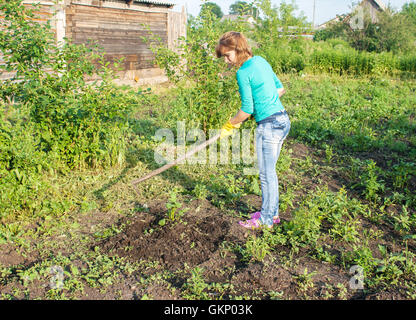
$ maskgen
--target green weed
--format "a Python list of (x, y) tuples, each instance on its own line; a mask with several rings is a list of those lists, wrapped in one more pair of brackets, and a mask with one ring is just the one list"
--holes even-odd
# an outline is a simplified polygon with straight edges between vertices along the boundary
[(168, 202), (166, 204), (166, 208), (168, 209), (167, 216), (170, 221), (175, 221), (177, 211), (182, 205), (178, 199), (177, 198), (177, 191), (175, 190), (171, 192), (170, 193), (170, 194)]
[(303, 297), (307, 297), (307, 294), (308, 290), (314, 288), (313, 276), (317, 273), (315, 272), (310, 272), (309, 274), (307, 268), (305, 268), (303, 274), (296, 275), (293, 277), (295, 280), (297, 284), (299, 291), (305, 296)]
[(244, 261), (252, 261), (250, 260), (258, 261), (260, 262), (264, 260), (267, 255), (270, 254), (271, 250), (269, 243), (267, 242), (265, 238), (261, 237), (257, 237), (256, 235), (250, 235), (246, 242), (244, 247), (240, 248), (240, 251), (242, 255)]
[(209, 296), (206, 290), (209, 286), (205, 281), (203, 275), (204, 270), (202, 268), (196, 267), (191, 270), (191, 275), (183, 286), (183, 290), (184, 290), (183, 294), (184, 298), (188, 299), (197, 300), (208, 300)]

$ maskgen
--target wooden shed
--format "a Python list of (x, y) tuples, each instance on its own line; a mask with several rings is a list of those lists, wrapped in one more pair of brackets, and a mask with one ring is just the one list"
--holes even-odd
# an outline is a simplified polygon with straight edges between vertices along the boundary
[(373, 24), (378, 22), (378, 18), (377, 16), (378, 12), (385, 11), (387, 8), (385, 4), (380, 0), (364, 0), (358, 5), (362, 8), (367, 12), (368, 12), (371, 18)]
[(134, 81), (139, 84), (162, 82), (167, 80), (163, 71), (154, 65), (154, 56), (147, 44), (143, 42), (142, 37), (148, 33), (147, 28), (153, 33), (161, 38), (170, 48), (174, 49), (175, 43), (178, 38), (186, 35), (186, 25), (187, 15), (183, 7), (181, 12), (176, 12), (172, 10), (174, 3), (168, 0), (60, 0), (56, 1), (24, 0), (25, 5), (40, 3), (42, 8), (38, 14), (40, 23), (50, 20), (55, 33), (57, 43), (63, 43), (65, 37), (72, 40), (76, 44), (87, 44), (91, 41), (96, 41), (105, 50), (105, 60), (111, 62), (124, 56), (124, 63), (123, 70), (117, 74), (121, 81)]

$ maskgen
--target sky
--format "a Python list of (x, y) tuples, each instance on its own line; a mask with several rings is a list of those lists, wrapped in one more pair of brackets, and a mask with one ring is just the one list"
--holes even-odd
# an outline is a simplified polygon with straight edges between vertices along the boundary
[[(318, 25), (328, 21), (336, 17), (337, 14), (349, 13), (351, 8), (352, 3), (357, 3), (362, 0), (316, 0), (315, 19), (315, 24)], [(202, 1), (198, 0), (173, 0), (169, 1), (176, 4), (174, 8), (175, 11), (180, 11), (183, 5), (187, 6), (188, 13), (195, 16), (199, 14), (200, 8)], [(295, 14), (299, 15), (303, 10), (303, 13), (307, 18), (308, 23), (313, 21), (313, 8), (314, 0), (294, 0), (296, 5), (299, 7)], [(216, 3), (221, 7), (224, 14), (228, 14), (229, 6), (237, 0), (209, 0)], [(386, 5), (390, 4), (395, 9), (401, 9), (404, 4), (407, 3), (412, 2), (412, 0), (382, 0)], [(273, 5), (278, 5), (282, 2), (291, 3), (293, 0), (271, 0)]]

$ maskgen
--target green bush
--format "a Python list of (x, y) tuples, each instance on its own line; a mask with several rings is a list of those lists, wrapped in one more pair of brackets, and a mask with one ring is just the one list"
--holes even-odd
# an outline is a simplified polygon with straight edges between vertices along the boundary
[(347, 74), (354, 75), (371, 74), (376, 64), (374, 55), (363, 52), (359, 52), (353, 49), (346, 50), (346, 49), (341, 50), (326, 48), (319, 50), (315, 50), (312, 55), (310, 61), (311, 68), (316, 71), (322, 72), (335, 73), (340, 75)]
[(406, 55), (399, 58), (399, 68), (401, 71), (416, 72), (416, 56), (408, 55)]
[(347, 49), (347, 50), (352, 48), (347, 41), (344, 40), (340, 38), (332, 38), (334, 39), (330, 39), (325, 42), (326, 44), (331, 46), (334, 49), (342, 50), (343, 49)]
[[(345, 36), (345, 28), (343, 23), (337, 22), (336, 21), (331, 23), (325, 28), (315, 32), (313, 40), (316, 41), (328, 41), (332, 39), (339, 38), (344, 38)], [(344, 16), (339, 16), (338, 19), (342, 20)]]
[[(121, 95), (111, 82), (114, 75), (97, 47), (90, 48), (84, 45), (74, 45), (68, 41), (62, 46), (57, 45), (49, 23), (41, 24), (36, 21), (35, 10), (39, 7), (28, 8), (22, 5), (22, 0), (1, 1), (0, 11), (4, 17), (0, 22), (0, 49), (4, 62), (0, 69), (15, 72), (14, 78), (1, 82), (0, 87), (0, 179), (0, 218), (3, 222), (24, 213), (31, 215), (63, 213), (71, 207), (72, 201), (53, 193), (54, 188), (50, 186), (46, 177), (64, 173), (73, 168), (98, 167), (107, 167), (123, 164), (125, 157), (129, 106), (135, 101), (134, 97)], [(85, 77), (95, 75), (102, 81), (88, 84)]]
[[(350, 24), (350, 20), (343, 17), (336, 22), (330, 23), (325, 29), (317, 31), (314, 36), (314, 41), (327, 41), (334, 38), (340, 38), (348, 42), (354, 48), (361, 51), (374, 52), (379, 52), (409, 53), (414, 51), (415, 47), (415, 26), (412, 22), (412, 20), (408, 15), (398, 12), (394, 12), (389, 8), (384, 11), (376, 13), (378, 21), (374, 23), (368, 11), (365, 11), (362, 28), (352, 28)], [(352, 16), (356, 15), (353, 11)]]
[(375, 64), (374, 73), (379, 74), (385, 74), (394, 75), (394, 73), (398, 70), (399, 70), (398, 64), (398, 60), (397, 56), (390, 52), (381, 52), (383, 53), (375, 54), (376, 63)]
[(6, 119), (2, 119), (0, 126), (0, 220), (3, 221), (10, 216), (15, 216), (25, 211), (32, 215), (36, 215), (42, 209), (45, 213), (46, 207), (42, 194), (46, 194), (52, 187), (41, 177), (46, 173), (53, 172), (57, 166), (56, 159), (52, 154), (47, 154), (38, 148), (40, 140), (33, 125), (26, 123), (24, 119), (13, 119), (10, 121)]
[(292, 51), (289, 47), (266, 47), (257, 53), (264, 57), (271, 65), (273, 69), (277, 74), (282, 73), (289, 73), (293, 72), (298, 73), (306, 68), (306, 62), (304, 56), (300, 53)]
[[(111, 83), (113, 72), (104, 61), (103, 55), (83, 45), (79, 47), (68, 42), (62, 47), (55, 45), (54, 34), (49, 24), (40, 24), (35, 21), (36, 17), (33, 9), (24, 8), (20, 0), (13, 0), (7, 2), (1, 1), (0, 11), (5, 13), (0, 32), (0, 49), (4, 56), (5, 62), (4, 69), (17, 72), (13, 79), (4, 82), (0, 87), (0, 97), (14, 100), (19, 108), (23, 105), (28, 110), (27, 121), (32, 125), (39, 140), (38, 149), (47, 152), (55, 152), (62, 162), (69, 168), (91, 166), (112, 166), (123, 161), (123, 149), (124, 142), (123, 133), (126, 129), (128, 106)], [(96, 74), (103, 80), (100, 85), (86, 83), (85, 76)]]
[(201, 129), (206, 133), (211, 129), (219, 129), (239, 107), (239, 98), (237, 84), (235, 80), (235, 70), (228, 70), (226, 65), (222, 59), (218, 59), (215, 55), (215, 48), (224, 30), (217, 17), (210, 12), (188, 21), (188, 36), (178, 40), (178, 50), (174, 51), (167, 48), (160, 38), (151, 35), (145, 40), (149, 42), (156, 57), (157, 64), (164, 69), (170, 80), (176, 83), (181, 83), (177, 102), (168, 115), (171, 120), (172, 125), (176, 125), (176, 121), (184, 120), (188, 127)]
[(307, 45), (307, 40), (294, 38), (290, 40), (283, 38), (269, 45), (257, 49), (254, 53), (263, 56), (271, 65), (273, 69), (277, 74), (284, 73), (299, 73), (305, 69), (307, 65), (307, 56), (308, 52)]

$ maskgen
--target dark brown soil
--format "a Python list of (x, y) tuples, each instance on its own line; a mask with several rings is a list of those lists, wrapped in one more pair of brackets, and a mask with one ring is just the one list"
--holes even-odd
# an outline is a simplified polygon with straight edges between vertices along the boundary
[[(105, 291), (89, 286), (76, 298), (83, 299), (140, 299), (144, 297), (161, 300), (170, 299), (186, 299), (182, 292), (187, 289), (185, 285), (191, 276), (191, 270), (197, 267), (203, 271), (203, 281), (208, 284), (219, 284), (224, 290), (211, 290), (209, 297), (223, 299), (244, 297), (266, 299), (406, 299), (406, 289), (399, 285), (370, 291), (349, 289), (350, 274), (339, 263), (333, 264), (315, 260), (310, 253), (310, 248), (300, 248), (299, 252), (292, 253), (289, 246), (275, 246), (263, 261), (244, 260), (240, 249), (244, 247), (249, 236), (261, 236), (262, 232), (243, 229), (238, 225), (238, 221), (246, 218), (237, 216), (238, 212), (254, 212), (261, 208), (261, 196), (250, 194), (239, 199), (230, 210), (231, 214), (226, 214), (207, 200), (199, 200), (187, 201), (178, 211), (187, 208), (183, 215), (177, 215), (174, 221), (170, 221), (167, 216), (165, 199), (154, 200), (145, 212), (138, 212), (133, 216), (125, 217), (116, 222), (116, 217), (100, 211), (91, 216), (85, 216), (83, 224), (85, 234), (92, 233), (96, 225), (100, 228), (115, 224), (122, 231), (115, 235), (91, 244), (91, 251), (97, 246), (108, 256), (120, 256), (131, 262), (158, 262), (154, 268), (140, 267), (131, 274), (123, 274), (123, 281), (111, 285)], [(383, 221), (375, 223), (361, 218), (361, 228), (382, 231), (384, 235), (381, 239), (371, 240), (368, 244), (377, 259), (382, 259), (377, 248), (379, 244), (386, 246), (390, 252), (399, 252), (404, 249), (397, 244), (402, 237), (392, 226)], [(323, 166), (325, 170), (317, 174), (306, 171), (302, 176), (304, 186), (312, 190), (322, 185), (327, 185), (331, 191), (336, 192), (348, 182), (337, 175), (329, 166)], [(17, 253), (11, 245), (1, 245), (0, 250), (5, 253), (0, 259), (2, 266), (13, 266), (22, 265), (24, 269), (29, 268), (38, 259), (37, 255), (26, 258)], [(290, 140), (287, 147), (293, 150), (293, 159), (304, 159), (309, 156), (315, 163), (324, 164), (325, 159), (323, 155), (317, 155), (314, 149)], [(340, 259), (343, 251), (352, 249), (343, 247), (333, 240), (325, 240), (328, 252)], [(16, 288), (23, 291), (25, 286), (4, 279), (4, 287), (0, 281), (0, 292), (12, 292)], [(32, 297), (42, 297), (48, 288), (35, 282), (29, 287)], [(285, 212), (280, 213), (282, 226), (291, 221), (294, 208), (288, 207)], [(161, 281), (149, 281), (152, 275), (166, 274), (168, 270), (169, 276)], [(294, 204), (299, 203), (303, 196), (302, 191), (295, 191)], [(415, 240), (408, 240), (408, 249), (415, 251)], [(385, 209), (392, 212), (398, 212), (399, 208), (391, 205)], [(166, 220), (164, 225), (158, 224), (162, 219)], [(291, 176), (286, 176), (284, 180), (291, 181)], [(323, 223), (323, 233), (327, 226)], [(74, 263), (79, 269), (83, 267)]]
[[(157, 212), (142, 213), (127, 227), (125, 231), (105, 241), (100, 244), (104, 251), (113, 253), (121, 257), (125, 257), (133, 261), (138, 261), (142, 259), (160, 262), (172, 271), (185, 266), (192, 268), (205, 262), (216, 252), (223, 241), (236, 241), (244, 239), (244, 232), (237, 232), (236, 236), (231, 230), (233, 224), (237, 224), (238, 219), (221, 215), (216, 208), (205, 202), (202, 210), (201, 205), (193, 207), (181, 217), (176, 217), (174, 221), (169, 220)], [(159, 222), (163, 217), (167, 224), (160, 227)], [(199, 207), (198, 213), (194, 211)]]
[[(261, 231), (252, 231), (241, 228), (237, 223), (242, 217), (226, 215), (208, 201), (193, 200), (185, 205), (189, 210), (173, 222), (166, 218), (165, 202), (161, 201), (151, 204), (148, 212), (138, 213), (122, 232), (97, 244), (109, 255), (115, 254), (131, 261), (159, 261), (162, 270), (166, 269), (174, 273), (183, 270), (188, 270), (187, 276), (182, 275), (171, 281), (172, 285), (181, 291), (189, 276), (189, 270), (199, 266), (203, 271), (204, 282), (208, 283), (229, 284), (229, 288), (221, 298), (240, 296), (258, 297), (262, 299), (274, 298), (289, 299), (404, 299), (399, 290), (388, 291), (383, 289), (378, 292), (365, 292), (361, 290), (350, 290), (349, 283), (352, 276), (338, 265), (315, 260), (306, 252), (301, 251), (293, 256), (288, 247), (283, 246), (276, 248), (262, 261), (244, 261), (240, 253), (236, 248), (244, 246), (249, 235), (261, 235)], [(338, 192), (347, 182), (328, 167), (327, 171), (316, 176), (305, 173), (303, 183), (312, 189), (321, 184), (327, 185), (331, 191)], [(324, 155), (318, 154), (312, 149), (302, 144), (291, 141), (288, 146), (293, 150), (292, 158), (301, 159), (309, 157), (316, 163), (321, 165), (325, 163)], [(138, 296), (145, 294), (157, 299), (181, 299), (164, 285), (155, 282), (144, 287)], [(241, 198), (233, 209), (237, 212), (249, 212), (259, 210), (261, 206), (261, 197), (252, 194)], [(283, 225), (292, 219), (289, 207), (285, 212), (281, 212), (281, 220)], [(331, 252), (340, 258), (341, 252), (336, 243), (328, 243)], [(366, 228), (383, 229), (383, 224), (375, 225), (363, 219), (362, 223), (366, 224)], [(373, 248), (380, 244), (388, 245), (387, 241), (379, 240), (368, 244)], [(160, 219), (166, 219), (166, 225), (159, 226)], [(304, 280), (305, 271), (311, 275), (309, 280)], [(296, 195), (296, 201), (301, 195)]]
[[(99, 243), (102, 250), (110, 255), (114, 254), (132, 261), (158, 261), (161, 265), (161, 269), (167, 269), (172, 272), (199, 267), (204, 271), (203, 276), (206, 283), (230, 284), (232, 291), (232, 296), (257, 296), (262, 299), (273, 298), (273, 294), (277, 293), (281, 299), (299, 299), (305, 296), (315, 299), (323, 299), (323, 292), (328, 284), (332, 285), (334, 298), (338, 298), (336, 285), (341, 283), (346, 287), (351, 276), (339, 267), (328, 264), (323, 264), (301, 253), (296, 256), (298, 263), (296, 268), (286, 265), (281, 261), (286, 261), (289, 254), (288, 248), (281, 247), (281, 251), (274, 251), (262, 261), (243, 261), (240, 253), (228, 246), (244, 245), (249, 235), (261, 235), (261, 231), (244, 230), (237, 223), (242, 218), (225, 215), (207, 201), (194, 201), (186, 205), (191, 208), (179, 219), (173, 222), (169, 221), (162, 227), (158, 223), (162, 217), (161, 205), (155, 205), (150, 208), (150, 212), (138, 214), (131, 222), (124, 231)], [(142, 291), (141, 296), (145, 293), (156, 299), (178, 299), (163, 284), (153, 283)], [(302, 291), (296, 276), (304, 275), (305, 268), (309, 272), (314, 274), (312, 278), (314, 285), (306, 291)], [(187, 279), (182, 276), (171, 283), (178, 289), (182, 288)], [(252, 195), (240, 200), (243, 202), (261, 203), (261, 199), (254, 199)], [(350, 291), (345, 298), (354, 298), (358, 293)], [(285, 212), (282, 216), (282, 224), (288, 219)]]

